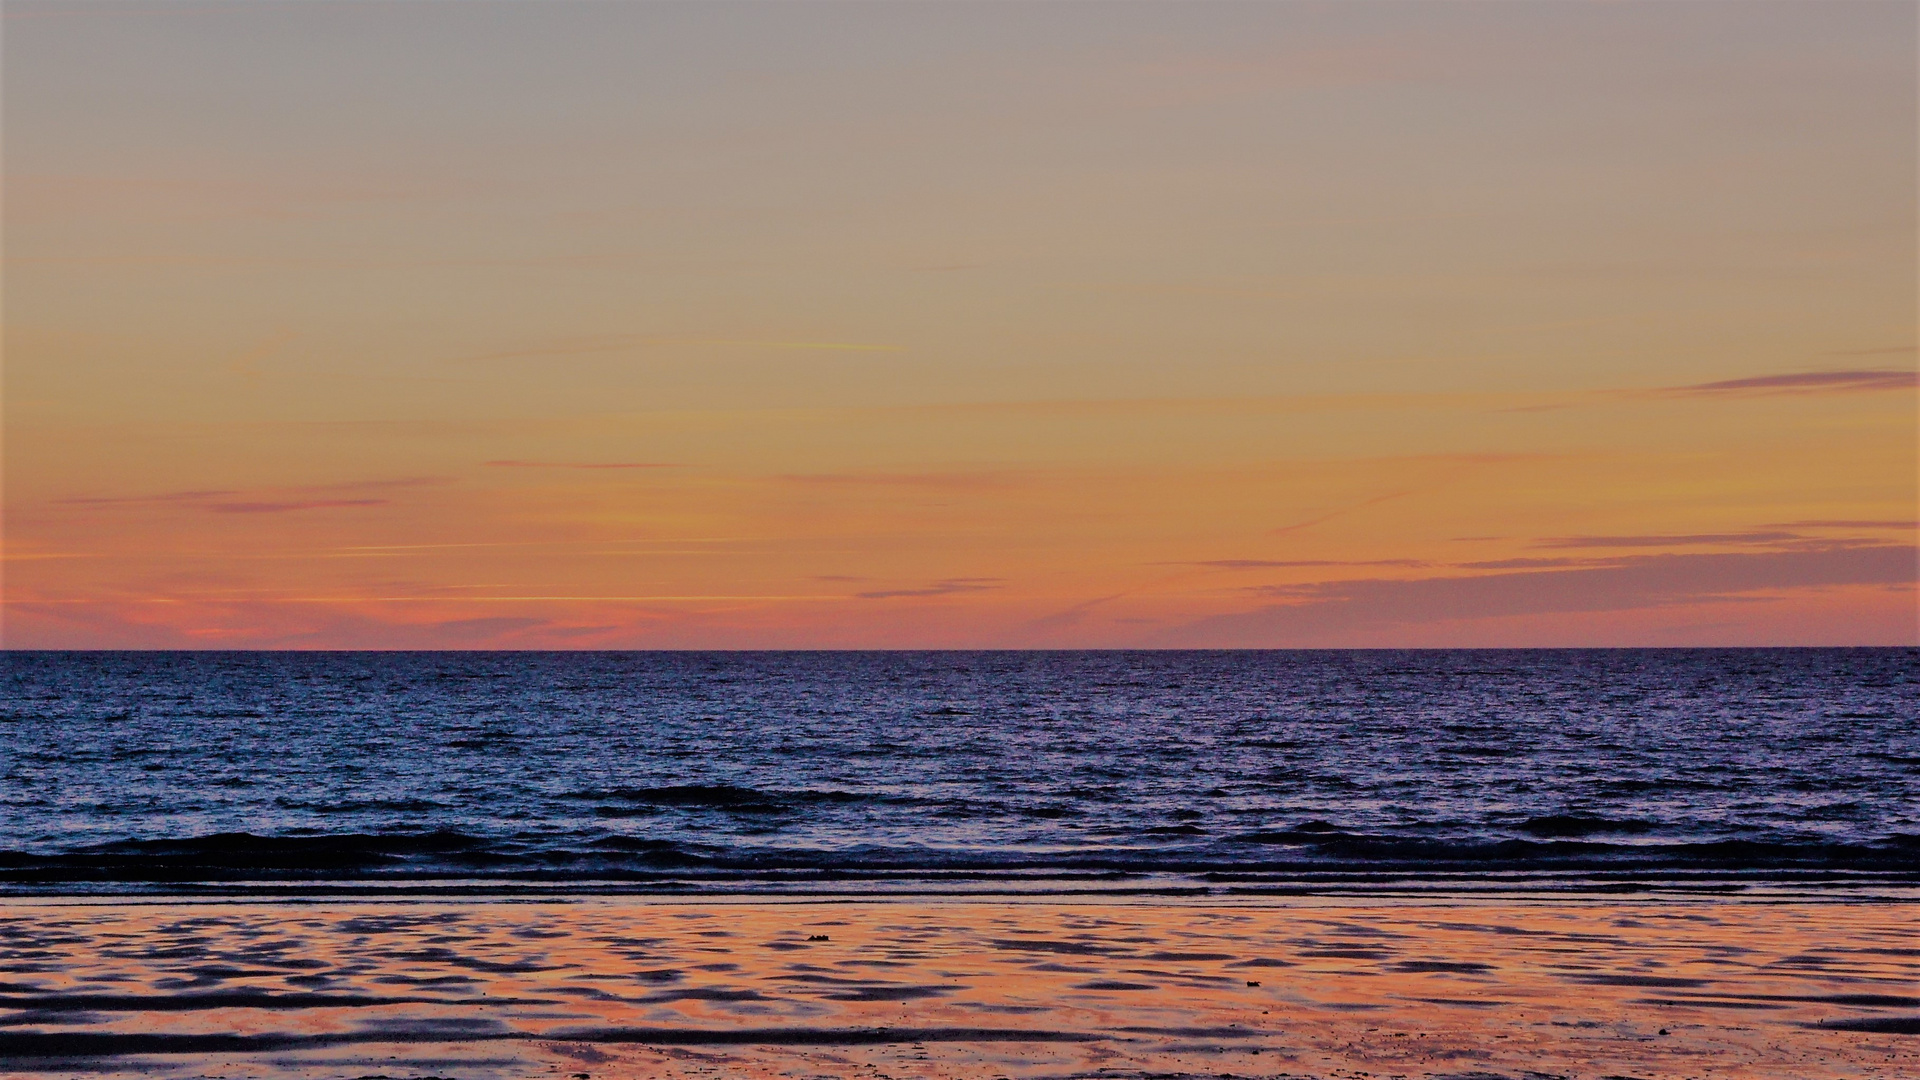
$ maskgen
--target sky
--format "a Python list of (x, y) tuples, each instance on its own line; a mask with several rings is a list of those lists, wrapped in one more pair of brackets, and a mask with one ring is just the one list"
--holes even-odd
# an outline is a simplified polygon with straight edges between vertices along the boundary
[(1916, 394), (1916, 12), (1912, 3), (1114, 3), (10, 2), (4, 10), (4, 646), (11, 648), (505, 648), (1366, 647), (1897, 644), (1920, 642), (1915, 586), (1920, 404)]

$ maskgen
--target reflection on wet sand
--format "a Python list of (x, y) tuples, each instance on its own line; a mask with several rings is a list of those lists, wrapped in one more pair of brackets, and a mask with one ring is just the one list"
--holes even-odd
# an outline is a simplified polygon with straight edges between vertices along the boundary
[(19, 1075), (115, 1071), (167, 1076), (750, 1077), (1374, 1076), (1571, 1077), (1891, 1077), (1920, 1075), (1920, 919), (1911, 905), (1858, 903), (1306, 901), (1285, 906), (1013, 902), (679, 903), (613, 899), (542, 903), (18, 903), (0, 913), (0, 1068)]

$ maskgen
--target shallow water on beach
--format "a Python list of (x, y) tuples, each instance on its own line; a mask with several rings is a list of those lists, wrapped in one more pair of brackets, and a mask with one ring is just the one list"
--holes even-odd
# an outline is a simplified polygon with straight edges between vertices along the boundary
[(458, 1077), (473, 1080), (536, 1076), (969, 1078), (1400, 1077), (1818, 1080), (1920, 1076), (1920, 916), (1912, 905), (1709, 901), (1434, 903), (1297, 901), (1287, 906), (1037, 902), (743, 903), (606, 898), (572, 903), (36, 903), (0, 907), (0, 1074), (41, 1077), (111, 1072), (164, 1077)]
[(0, 887), (18, 892), (178, 888), (182, 883), (451, 880), (707, 890), (908, 887), (1248, 889), (1374, 883), (1898, 883), (1920, 882), (1920, 652), (1915, 649), (1173, 653), (5, 653), (0, 673)]

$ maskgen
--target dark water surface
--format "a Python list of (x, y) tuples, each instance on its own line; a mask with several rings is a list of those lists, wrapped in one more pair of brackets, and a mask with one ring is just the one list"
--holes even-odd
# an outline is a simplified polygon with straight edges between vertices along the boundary
[(17, 892), (178, 888), (187, 883), (446, 882), (665, 889), (1120, 888), (1271, 889), (1490, 883), (1568, 885), (1920, 884), (1920, 652), (1915, 649), (1320, 652), (444, 653), (0, 653), (0, 888)]

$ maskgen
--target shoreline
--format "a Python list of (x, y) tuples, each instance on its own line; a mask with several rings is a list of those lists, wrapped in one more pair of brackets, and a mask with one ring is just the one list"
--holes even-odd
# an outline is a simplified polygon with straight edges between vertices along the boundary
[(725, 879), (634, 882), (602, 879), (572, 881), (440, 877), (319, 880), (215, 880), (195, 882), (64, 882), (42, 886), (0, 883), (0, 905), (37, 903), (298, 902), (539, 902), (618, 898), (641, 902), (721, 903), (954, 902), (1269, 904), (1341, 899), (1359, 903), (1538, 902), (1599, 903), (1685, 901), (1920, 904), (1920, 881), (1907, 875), (1721, 876), (1691, 881), (1632, 878), (1599, 881), (1589, 874), (1554, 879), (1540, 875), (1431, 875), (1391, 874), (1374, 879), (1304, 880), (1296, 876), (1273, 882), (1198, 882), (1169, 875), (1155, 880), (1038, 876), (1020, 881), (971, 875), (939, 880), (888, 881)]
[(779, 1076), (1008, 1078), (1182, 1076), (1550, 1076), (1888, 1078), (1920, 1072), (1920, 907), (1908, 901), (1716, 897), (1405, 897), (1193, 898), (600, 896), (383, 898), (167, 896), (0, 899), (0, 1074), (40, 1077), (134, 1070), (148, 1076), (452, 1076), (474, 1080), (586, 1073), (595, 1078)]

